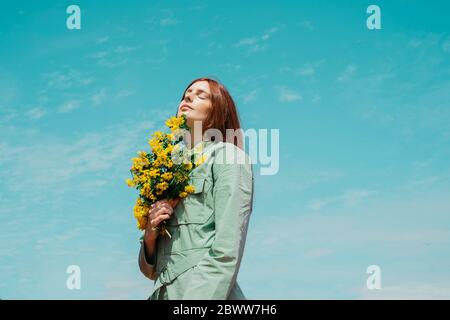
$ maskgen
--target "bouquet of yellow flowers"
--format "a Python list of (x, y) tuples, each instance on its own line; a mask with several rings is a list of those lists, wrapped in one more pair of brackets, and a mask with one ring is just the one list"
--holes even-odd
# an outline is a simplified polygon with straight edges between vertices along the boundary
[[(199, 156), (198, 152), (191, 152), (187, 150), (183, 140), (186, 132), (189, 129), (186, 123), (186, 117), (184, 113), (179, 117), (172, 117), (165, 122), (166, 126), (170, 128), (171, 133), (164, 133), (158, 130), (152, 134), (152, 138), (148, 142), (152, 152), (138, 151), (138, 157), (132, 158), (132, 165), (130, 171), (133, 178), (126, 181), (129, 187), (134, 187), (141, 192), (133, 209), (137, 224), (138, 229), (145, 230), (147, 225), (149, 209), (152, 204), (163, 199), (174, 200), (178, 198), (185, 198), (191, 193), (195, 191), (193, 186), (189, 184), (189, 176), (191, 171), (206, 160), (204, 155)], [(160, 229), (159, 233), (171, 237), (164, 225)]]

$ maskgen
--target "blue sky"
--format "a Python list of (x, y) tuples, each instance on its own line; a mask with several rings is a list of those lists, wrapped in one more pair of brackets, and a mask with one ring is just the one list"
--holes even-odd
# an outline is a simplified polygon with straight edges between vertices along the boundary
[[(0, 15), (0, 299), (146, 299), (153, 285), (138, 271), (137, 260), (139, 234), (131, 210), (137, 194), (124, 183), (135, 151), (144, 149), (150, 132), (162, 128), (163, 120), (174, 113), (185, 86), (198, 76), (215, 76), (225, 84), (236, 101), (244, 129), (280, 129), (280, 171), (274, 176), (261, 176), (255, 165), (255, 201), (238, 282), (249, 299), (305, 299), (450, 298), (450, 67), (450, 4), (446, 1), (257, 1), (216, 1), (127, 1), (100, 1), (3, 1)], [(366, 8), (372, 3), (381, 7), (382, 30), (366, 29)], [(72, 3), (81, 7), (81, 30), (66, 29), (66, 7)], [(377, 264), (381, 269), (381, 290), (366, 290), (366, 267)], [(66, 268), (70, 265), (81, 266), (81, 290), (66, 289)]]

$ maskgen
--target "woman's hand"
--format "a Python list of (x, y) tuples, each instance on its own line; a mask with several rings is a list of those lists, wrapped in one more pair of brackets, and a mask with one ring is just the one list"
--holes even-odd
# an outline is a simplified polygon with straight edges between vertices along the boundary
[(154, 203), (151, 207), (149, 211), (148, 219), (147, 224), (145, 235), (146, 242), (156, 240), (159, 234), (159, 230), (154, 230), (151, 228), (156, 228), (162, 221), (170, 219), (170, 217), (174, 212), (173, 208), (175, 208), (178, 203), (180, 199), (179, 198), (172, 200), (163, 199), (165, 200), (160, 200)]

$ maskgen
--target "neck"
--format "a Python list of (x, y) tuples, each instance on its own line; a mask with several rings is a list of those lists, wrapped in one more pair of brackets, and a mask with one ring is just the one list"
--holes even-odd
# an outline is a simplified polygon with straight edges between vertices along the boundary
[(191, 149), (196, 146), (196, 144), (202, 141), (203, 140), (202, 123), (201, 121), (194, 121), (194, 122), (193, 126), (188, 124), (191, 129), (190, 128), (189, 133), (186, 137), (185, 135), (185, 140), (187, 147)]
[(197, 145), (197, 144), (203, 140), (203, 136), (200, 134), (195, 134), (195, 133), (191, 131), (189, 135), (185, 136), (185, 140), (186, 146), (190, 149), (191, 149)]

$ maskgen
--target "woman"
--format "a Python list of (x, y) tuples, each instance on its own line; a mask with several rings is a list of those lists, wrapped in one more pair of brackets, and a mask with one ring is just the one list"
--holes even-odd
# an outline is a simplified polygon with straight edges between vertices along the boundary
[[(249, 157), (240, 147), (242, 143), (242, 133), (235, 105), (230, 95), (224, 86), (215, 80), (207, 78), (195, 79), (186, 89), (178, 107), (177, 115), (186, 114), (191, 137), (186, 142), (188, 147), (194, 152), (200, 151), (206, 156), (206, 160), (192, 171), (189, 182), (194, 185), (196, 191), (180, 201), (161, 200), (154, 204), (149, 211), (149, 222), (141, 241), (139, 260), (140, 269), (144, 275), (155, 282), (153, 292), (148, 299), (246, 299), (236, 280), (243, 253), (249, 221), (253, 203), (253, 175)], [(164, 220), (171, 237), (158, 236), (159, 226)], [(227, 135), (227, 129), (238, 133), (231, 141)], [(197, 124), (201, 124), (201, 130), (197, 130)]]

